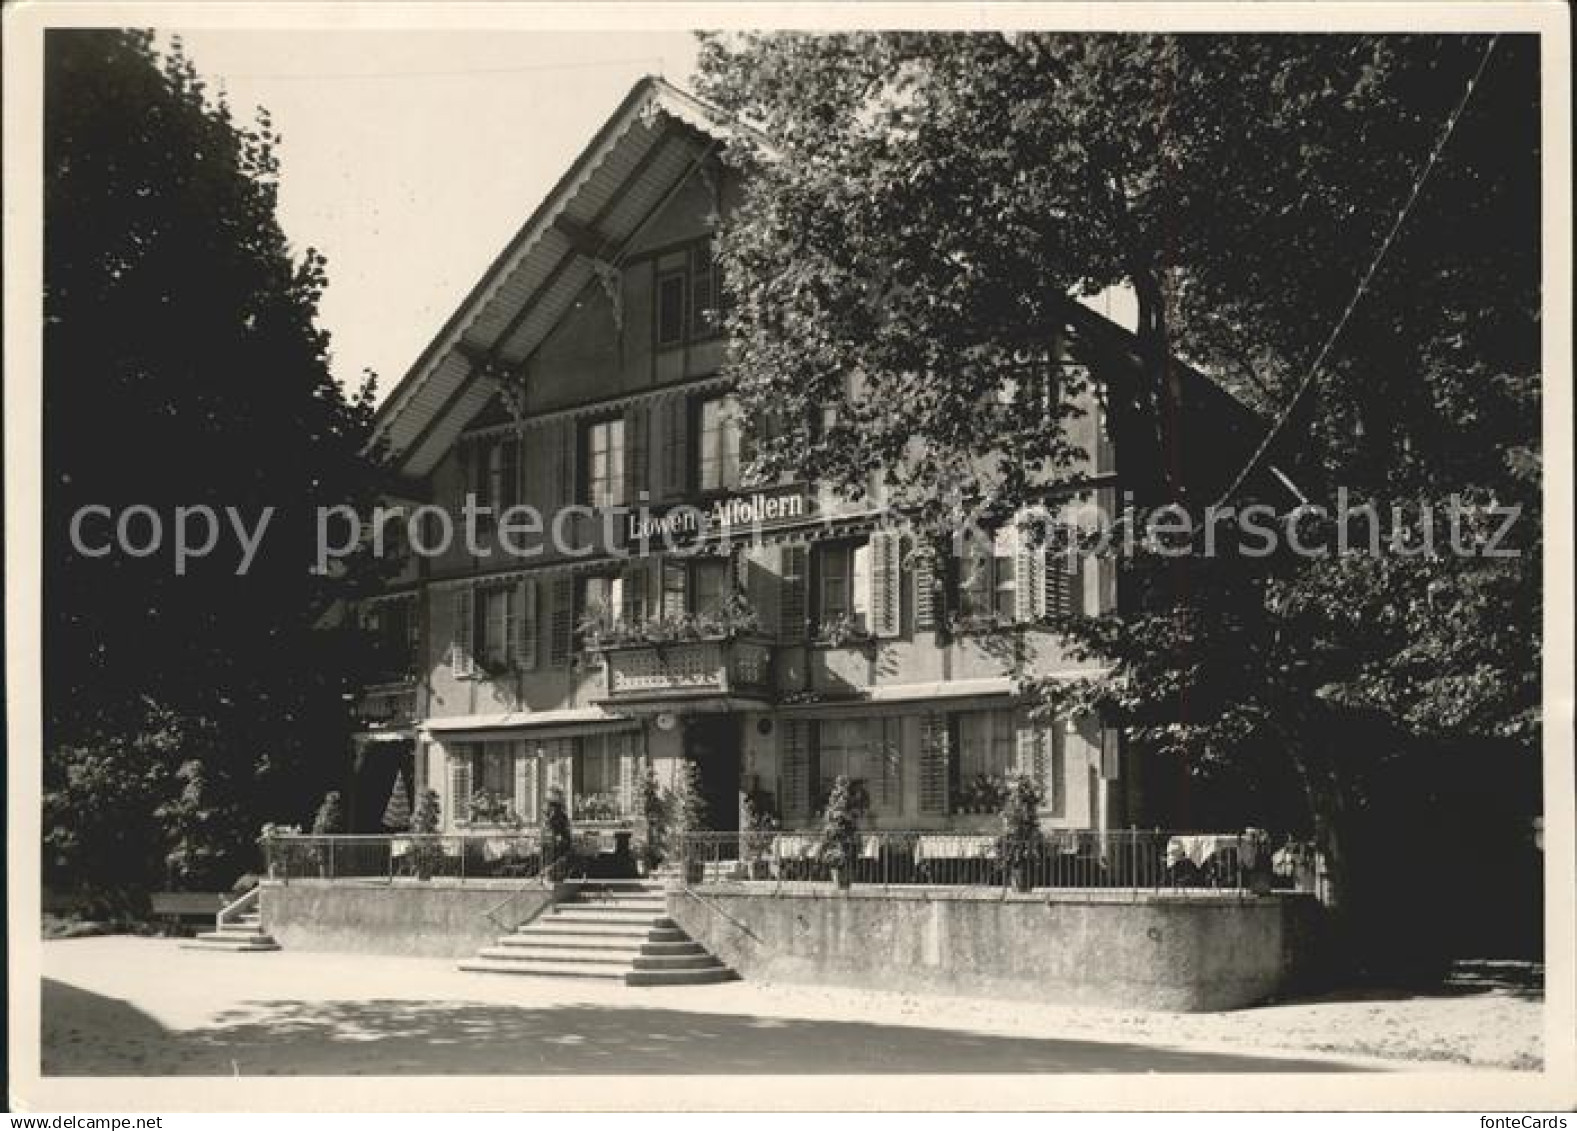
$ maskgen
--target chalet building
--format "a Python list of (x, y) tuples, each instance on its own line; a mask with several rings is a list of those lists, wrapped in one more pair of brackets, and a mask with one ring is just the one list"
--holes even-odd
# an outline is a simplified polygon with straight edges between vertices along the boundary
[[(872, 829), (994, 829), (995, 787), (1009, 772), (1032, 772), (1043, 786), (1046, 828), (1103, 829), (1145, 819), (1149, 808), (1123, 743), (1095, 717), (1035, 723), (1014, 693), (1024, 675), (1075, 676), (1087, 671), (1038, 620), (1054, 608), (1109, 609), (1117, 599), (1111, 562), (1071, 562), (1005, 530), (945, 570), (933, 566), (875, 498), (850, 503), (809, 482), (749, 483), (743, 478), (746, 440), (725, 378), (713, 233), (738, 199), (736, 175), (718, 159), (734, 128), (720, 113), (657, 79), (638, 84), (387, 399), (378, 418), (413, 506), (438, 507), (458, 518), (467, 492), (495, 509), (529, 503), (549, 524), (570, 506), (583, 508), (564, 525), (590, 553), (510, 554), (489, 524), (476, 547), (456, 543), (444, 556), (409, 555), (400, 577), (362, 611), (391, 658), (388, 680), (366, 691), (356, 823), (375, 830), (397, 769), (440, 796), (444, 831), (483, 830), (519, 814), (533, 823), (549, 790), (564, 792), (578, 831), (633, 821), (648, 767), (667, 785), (683, 758), (697, 763), (715, 830), (738, 829), (744, 797), (777, 814), (784, 829), (810, 826), (833, 780), (843, 774), (865, 785)], [(1093, 401), (1082, 419), (1086, 493), (1065, 517), (1078, 522), (1117, 504), (1118, 464)], [(1132, 351), (1126, 333), (1079, 307), (1066, 331), (1066, 365), (1120, 364)]]

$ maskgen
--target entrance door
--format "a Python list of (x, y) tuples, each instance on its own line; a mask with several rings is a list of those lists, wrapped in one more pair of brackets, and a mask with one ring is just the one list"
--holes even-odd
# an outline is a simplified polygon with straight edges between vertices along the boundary
[(698, 766), (702, 792), (707, 806), (707, 822), (710, 828), (723, 832), (737, 832), (739, 817), (740, 751), (740, 719), (732, 714), (699, 714), (687, 716), (684, 740), (684, 755)]

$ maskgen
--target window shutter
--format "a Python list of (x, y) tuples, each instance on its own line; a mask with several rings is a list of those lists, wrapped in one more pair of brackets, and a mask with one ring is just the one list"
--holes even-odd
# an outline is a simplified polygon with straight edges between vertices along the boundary
[(1093, 616), (1101, 614), (1099, 593), (1093, 601), (1086, 598), (1086, 571), (1089, 567), (1089, 561), (1083, 554), (1077, 554), (1067, 561), (1067, 584), (1069, 591), (1068, 601), (1071, 611), (1084, 615)]
[(784, 719), (780, 727), (780, 777), (779, 788), (783, 818), (786, 824), (803, 823), (810, 815), (810, 765), (807, 721), (802, 719)]
[(1015, 759), (1015, 771), (1030, 778), (1041, 791), (1040, 811), (1044, 812), (1053, 809), (1051, 761), (1055, 727), (1032, 720), (1026, 717), (1020, 717), (1017, 724)]
[(939, 580), (935, 546), (928, 543), (915, 546), (912, 574), (914, 589), (913, 616), (915, 630), (931, 630), (936, 627), (939, 616), (941, 602), (938, 587)]
[(805, 640), (807, 613), (807, 572), (808, 556), (806, 546), (784, 546), (782, 553), (782, 570), (779, 581), (778, 624), (780, 638), (786, 642), (797, 642)]
[(452, 606), (453, 622), (451, 632), (450, 664), (454, 674), (458, 677), (470, 676), (475, 673), (474, 642), (475, 619), (474, 600), (474, 590), (468, 586), (454, 591)]
[(548, 779), (551, 787), (560, 791), (568, 808), (573, 800), (574, 739), (563, 738), (553, 741), (549, 746)]
[(566, 572), (552, 578), (550, 629), (549, 664), (555, 668), (567, 665), (571, 654), (573, 625), (573, 577)]
[(624, 499), (628, 506), (637, 507), (643, 502), (639, 494), (644, 490), (651, 496), (647, 462), (648, 440), (647, 435), (649, 416), (646, 405), (642, 403), (632, 403), (626, 407), (624, 418), (625, 470)]
[[(762, 558), (762, 550), (744, 552), (740, 556), (746, 570), (745, 589), (746, 597), (751, 607), (756, 613), (763, 632), (769, 636), (775, 636), (778, 631), (779, 607), (778, 584), (779, 574), (773, 571)], [(771, 559), (774, 563), (781, 562), (781, 552), (775, 552)]]
[(919, 797), (919, 813), (929, 815), (946, 815), (949, 808), (948, 790), (950, 746), (946, 715), (939, 713), (927, 713), (920, 718), (921, 731)]
[(450, 826), (467, 825), (470, 819), (469, 807), (472, 794), (473, 766), (473, 748), (468, 745), (450, 747), (448, 753), (450, 772)]
[(1101, 775), (1104, 780), (1115, 781), (1120, 779), (1120, 746), (1118, 729), (1111, 727), (1101, 727), (1100, 732), (1101, 754)]
[(518, 605), (516, 618), (517, 638), (514, 651), (516, 664), (520, 671), (533, 671), (538, 666), (538, 583), (536, 578), (526, 577), (519, 582), (516, 600)]
[(514, 803), (516, 815), (524, 822), (534, 821), (537, 808), (535, 794), (535, 761), (526, 742), (514, 743)]
[(1043, 610), (1044, 600), (1041, 590), (1042, 574), (1040, 567), (1040, 549), (1021, 527), (1015, 526), (1006, 531), (1009, 552), (1013, 555), (1015, 562), (1014, 589), (1014, 620), (1020, 623), (1034, 621)]
[(578, 426), (574, 418), (567, 417), (560, 421), (556, 429), (557, 439), (554, 464), (554, 486), (553, 497), (557, 506), (562, 507), (570, 505), (577, 501), (576, 469), (578, 460), (579, 434)]
[(635, 734), (617, 735), (619, 754), (619, 809), (621, 816), (629, 817), (635, 815), (637, 795), (638, 756), (635, 750)]
[(874, 531), (870, 537), (871, 581), (871, 600), (869, 614), (871, 632), (878, 637), (895, 637), (901, 635), (901, 543), (899, 534), (892, 531)]
[(688, 456), (689, 400), (683, 396), (672, 396), (662, 402), (664, 443), (663, 458), (663, 496), (667, 499), (683, 498), (688, 492), (689, 464)]

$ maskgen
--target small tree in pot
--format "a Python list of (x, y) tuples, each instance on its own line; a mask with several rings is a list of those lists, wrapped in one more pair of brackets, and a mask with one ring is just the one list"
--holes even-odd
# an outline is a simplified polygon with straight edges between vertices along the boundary
[(661, 787), (654, 768), (648, 765), (640, 787), (641, 811), (644, 828), (644, 835), (640, 848), (639, 861), (647, 874), (655, 872), (665, 859), (670, 819), (670, 799)]
[(440, 807), (439, 796), (435, 790), (427, 789), (421, 794), (411, 822), (410, 850), (414, 869), (418, 879), (429, 880), (442, 863), (443, 852), (438, 835), (440, 824)]
[(744, 835), (741, 841), (750, 879), (767, 879), (770, 871), (770, 856), (780, 825), (772, 795), (760, 790), (751, 790), (743, 796), (742, 813), (744, 820)]
[(549, 791), (543, 814), (542, 843), (543, 874), (555, 881), (563, 879), (570, 869), (573, 852), (573, 832), (563, 793), (560, 789), (554, 788)]
[[(323, 799), (314, 817), (311, 832), (314, 838), (324, 838), (343, 833), (345, 829), (345, 819), (340, 792), (330, 790)], [(332, 878), (333, 864), (333, 852), (330, 844), (316, 843), (314, 850), (320, 874)]]
[(699, 883), (704, 877), (704, 857), (692, 835), (707, 830), (707, 804), (701, 788), (699, 767), (692, 761), (684, 760), (679, 765), (675, 788), (671, 800), (671, 815), (673, 831), (678, 840), (680, 858), (686, 883)]
[(846, 889), (851, 885), (853, 868), (859, 857), (860, 845), (858, 821), (866, 809), (864, 791), (847, 776), (840, 775), (835, 781), (829, 795), (824, 815), (819, 855), (821, 861), (831, 869), (834, 883), (840, 888)]
[(1007, 783), (1000, 809), (1002, 830), (995, 843), (997, 858), (1015, 890), (1026, 893), (1032, 888), (1035, 865), (1045, 857), (1046, 841), (1039, 824), (1038, 813), (1043, 794), (1036, 782), (1029, 775), (1014, 775)]

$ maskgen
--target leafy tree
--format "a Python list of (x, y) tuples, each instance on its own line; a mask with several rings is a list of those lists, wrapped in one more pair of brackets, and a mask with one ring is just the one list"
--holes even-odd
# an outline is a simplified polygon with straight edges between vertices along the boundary
[[(1072, 297), (1125, 286), (1139, 304), (1133, 342), (1075, 334), (1071, 348), (1091, 367), (1127, 487), (1141, 503), (1214, 503), (1235, 481), (1206, 473), (1217, 437), (1196, 427), (1181, 358), (1191, 359), (1264, 414), (1293, 411), (1272, 455), (1311, 499), (1439, 504), (1454, 496), (1522, 505), (1509, 560), (1386, 553), (1305, 558), (1140, 554), (1120, 561), (1120, 613), (1053, 618), (1082, 654), (1110, 664), (1104, 679), (1041, 688), (1047, 710), (1099, 709), (1153, 757), (1184, 817), (1230, 789), (1262, 806), (1300, 796), (1274, 818), (1314, 827), (1349, 910), (1398, 905), (1397, 874), (1416, 864), (1442, 872), (1399, 839), (1447, 818), (1463, 744), (1491, 754), (1502, 781), (1528, 782), (1539, 749), (1538, 57), (1532, 38), (1485, 37), (1000, 35), (938, 33), (770, 34), (703, 36), (701, 92), (760, 128), (767, 143), (733, 150), (750, 178), (724, 244), (735, 347), (729, 367), (754, 427), (759, 470), (807, 472), (858, 494), (875, 474), (923, 528), (945, 533), (964, 503), (1005, 516), (1044, 486), (1076, 488), (1076, 421), (1087, 370), (1058, 364)], [(1328, 352), (1321, 351), (1475, 75), (1474, 93), (1386, 256)], [(1231, 502), (1253, 501), (1262, 481), (1250, 476)]]
[[(349, 694), (358, 682), (356, 645), (329, 615), (356, 579), (312, 573), (317, 507), (370, 504), (379, 473), (368, 455), (372, 381), (347, 397), (329, 376), (328, 335), (314, 324), (326, 273), (320, 254), (291, 248), (277, 222), (278, 139), (264, 110), (246, 127), (209, 91), (179, 47), (160, 57), (146, 31), (51, 31), (45, 67), (44, 464), (44, 666), (45, 774), (56, 881), (150, 883), (160, 874), (144, 853), (112, 860), (86, 849), (121, 827), (147, 833), (153, 861), (174, 841), (219, 834), (185, 790), (221, 798), (247, 829), (273, 818), (300, 820), (339, 774)], [(127, 506), (149, 506), (164, 524), (162, 553), (87, 556), (72, 546), (71, 519), (88, 505), (110, 507), (111, 520), (88, 514), (82, 530), (87, 545), (103, 544)], [(202, 505), (220, 516), (216, 550), (176, 572), (171, 554), (175, 508)], [(229, 506), (253, 532), (271, 514), (248, 570), (225, 512)], [(145, 512), (127, 527), (139, 544), (152, 532)], [(192, 526), (195, 543), (207, 541), (206, 526)]]

